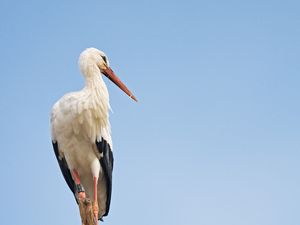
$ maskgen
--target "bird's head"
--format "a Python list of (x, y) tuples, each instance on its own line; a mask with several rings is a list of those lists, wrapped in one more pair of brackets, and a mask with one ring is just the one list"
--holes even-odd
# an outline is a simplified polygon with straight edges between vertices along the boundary
[(79, 60), (79, 66), (82, 73), (83, 74), (87, 77), (93, 76), (100, 70), (101, 74), (105, 75), (106, 77), (114, 83), (130, 97), (134, 100), (137, 101), (135, 97), (122, 81), (119, 79), (110, 67), (108, 58), (105, 53), (95, 48), (87, 48), (87, 49), (83, 51), (80, 55)]

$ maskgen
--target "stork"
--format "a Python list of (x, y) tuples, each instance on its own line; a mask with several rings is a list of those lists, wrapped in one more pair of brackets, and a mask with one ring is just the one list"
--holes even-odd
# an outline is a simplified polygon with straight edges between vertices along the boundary
[(137, 102), (137, 100), (131, 92), (115, 74), (109, 65), (108, 59), (104, 52), (94, 48), (88, 48), (81, 53), (79, 59), (79, 67), (85, 79), (85, 87), (80, 91), (69, 93), (65, 95), (54, 104), (51, 115), (51, 127), (53, 148), (62, 173), (66, 182), (73, 193), (76, 201), (83, 200), (86, 198), (90, 198), (92, 202), (92, 207), (95, 223), (99, 220), (108, 215), (110, 206), (112, 187), (113, 155), (112, 146), (111, 131), (109, 119), (109, 113), (110, 107), (108, 90), (102, 78), (102, 74), (114, 83), (130, 97)]

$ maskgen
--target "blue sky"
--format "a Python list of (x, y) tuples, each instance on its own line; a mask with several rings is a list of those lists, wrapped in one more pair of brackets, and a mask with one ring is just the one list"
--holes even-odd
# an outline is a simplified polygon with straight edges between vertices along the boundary
[(80, 51), (92, 46), (101, 49), (108, 55), (113, 69), (134, 93), (140, 101), (137, 105), (106, 79), (113, 110), (111, 116), (115, 160), (112, 204), (109, 216), (105, 218), (105, 224), (158, 225), (283, 225), (300, 225), (299, 209), (300, 205), (300, 118), (299, 93), (300, 77), (300, 5), (298, 1), (157, 1), (54, 1), (0, 1), (1, 62), (0, 91), (1, 113), (0, 121), (2, 128), (0, 132), (2, 159), (0, 167), (2, 202), (0, 216), (2, 224), (47, 225), (81, 225), (77, 206), (61, 174), (52, 150), (49, 125), (49, 116), (52, 106), (64, 93), (82, 88), (83, 79), (78, 70), (77, 62)]

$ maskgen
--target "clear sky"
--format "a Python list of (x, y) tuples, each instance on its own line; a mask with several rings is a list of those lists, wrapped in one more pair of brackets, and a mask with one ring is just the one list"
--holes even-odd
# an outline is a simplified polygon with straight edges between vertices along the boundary
[(88, 47), (96, 47), (106, 52), (114, 70), (140, 100), (137, 105), (106, 79), (112, 106), (111, 121), (113, 133), (115, 163), (113, 181), (113, 194), (110, 214), (105, 219), (105, 224), (114, 225), (283, 225), (300, 225), (300, 108), (299, 104), (300, 92), (300, 1), (229, 1), (192, 1), (145, 0), (133, 1), (15, 1), (1, 0), (0, 5), (0, 36), (1, 62), (0, 91), (1, 115), (0, 119), (1, 155), (0, 171), (1, 183), (1, 224), (44, 225), (81, 225), (77, 206), (61, 174), (52, 149), (49, 125), (49, 116), (52, 106), (64, 93), (81, 89), (84, 80), (79, 72), (77, 62), (80, 52)]

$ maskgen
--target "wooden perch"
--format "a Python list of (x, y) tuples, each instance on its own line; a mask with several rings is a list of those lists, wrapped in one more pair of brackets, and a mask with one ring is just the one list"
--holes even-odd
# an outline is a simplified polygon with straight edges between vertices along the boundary
[(92, 208), (92, 204), (90, 200), (87, 198), (86, 198), (82, 200), (79, 200), (79, 206), (80, 214), (82, 222), (82, 225), (97, 225), (98, 223), (98, 221), (94, 221), (94, 217)]

